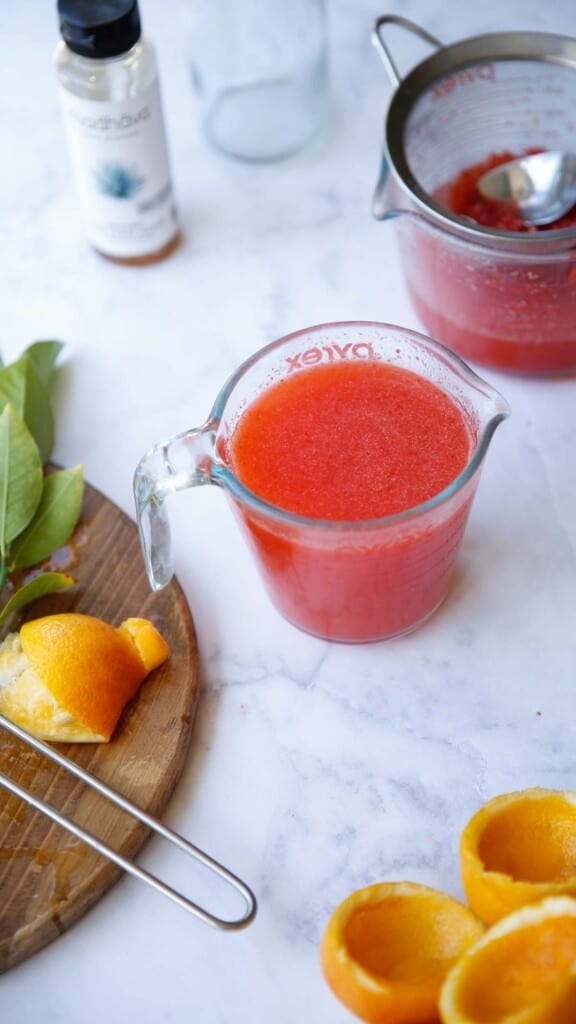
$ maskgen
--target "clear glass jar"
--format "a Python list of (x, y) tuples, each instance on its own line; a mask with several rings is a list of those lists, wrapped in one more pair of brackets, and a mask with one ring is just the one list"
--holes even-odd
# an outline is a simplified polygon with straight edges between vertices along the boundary
[(192, 80), (206, 136), (218, 150), (240, 159), (257, 161), (281, 158), (298, 151), (310, 142), (322, 126), (329, 112), (329, 79), (326, 13), (324, 0), (245, 0), (240, 4), (235, 0), (198, 0), (195, 4), (190, 61)]

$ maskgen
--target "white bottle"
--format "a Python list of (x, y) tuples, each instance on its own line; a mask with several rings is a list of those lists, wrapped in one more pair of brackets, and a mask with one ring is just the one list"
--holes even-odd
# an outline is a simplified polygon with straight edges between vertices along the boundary
[(62, 40), (56, 48), (55, 61), (60, 88), (61, 105), (80, 208), (89, 240), (100, 253), (118, 262), (136, 264), (153, 262), (169, 254), (178, 243), (179, 229), (172, 187), (155, 54), (150, 42), (142, 36), (137, 0), (57, 0)]

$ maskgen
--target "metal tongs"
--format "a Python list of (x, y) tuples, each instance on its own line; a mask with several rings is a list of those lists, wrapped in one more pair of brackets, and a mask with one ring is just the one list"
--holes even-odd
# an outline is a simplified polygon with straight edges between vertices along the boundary
[(116, 851), (83, 828), (61, 814), (52, 806), (30, 793), (4, 774), (0, 773), (0, 786), (7, 789), (116, 864), (129, 874), (150, 886), (210, 926), (223, 930), (237, 930), (249, 925), (256, 915), (257, 905), (255, 897), (249, 887), (236, 876), (200, 849), (128, 800), (115, 790), (81, 768), (74, 762), (5, 717), (0, 714), (0, 727), (4, 728), (49, 759), (69, 772), (123, 810), (141, 822), (152, 831), (177, 847), (217, 875), (240, 894), (246, 906), (244, 915), (236, 919), (228, 920), (216, 916)]

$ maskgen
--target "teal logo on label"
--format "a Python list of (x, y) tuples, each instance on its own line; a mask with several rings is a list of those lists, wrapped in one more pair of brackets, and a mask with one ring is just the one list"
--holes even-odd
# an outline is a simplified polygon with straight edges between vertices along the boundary
[(111, 198), (122, 199), (131, 199), (138, 193), (145, 183), (145, 179), (137, 174), (135, 169), (127, 167), (117, 163), (104, 163), (96, 170), (94, 175), (96, 188), (100, 194)]

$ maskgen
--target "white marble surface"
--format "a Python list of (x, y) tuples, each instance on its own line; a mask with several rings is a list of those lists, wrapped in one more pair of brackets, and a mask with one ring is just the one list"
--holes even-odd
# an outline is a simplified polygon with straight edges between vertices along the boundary
[[(259, 917), (238, 935), (215, 933), (133, 880), (123, 880), (70, 932), (0, 980), (2, 1022), (188, 1024), (344, 1023), (352, 1019), (327, 990), (319, 971), (318, 944), (331, 908), (353, 889), (372, 881), (410, 878), (460, 894), (456, 838), (469, 815), (490, 795), (528, 785), (573, 787), (576, 768), (574, 736), (576, 569), (575, 380), (526, 381), (483, 372), (510, 400), (514, 415), (494, 437), (450, 597), (438, 614), (413, 636), (395, 642), (357, 647), (331, 645), (297, 632), (271, 609), (224, 499), (216, 487), (182, 494), (171, 504), (176, 566), (199, 632), (203, 692), (187, 767), (166, 819), (251, 883), (259, 899)], [(191, 0), (141, 0), (145, 28), (157, 43), (174, 171), (185, 235), (184, 245), (169, 261), (147, 270), (118, 268), (100, 259), (87, 247), (76, 214), (62, 138), (51, 55), (58, 34), (53, 4), (3, 0), (0, 113), (4, 141), (0, 177), (2, 354), (9, 360), (36, 338), (57, 337), (66, 342), (66, 364), (59, 378), (57, 459), (65, 464), (84, 462), (87, 479), (132, 515), (131, 482), (135, 462), (151, 442), (202, 421), (225, 377), (253, 350), (290, 330), (326, 320), (363, 318), (420, 326), (407, 302), (392, 231), (369, 216), (389, 86), (368, 38), (373, 18), (388, 9), (408, 15), (448, 42), (485, 30), (530, 27), (574, 34), (574, 0), (461, 3), (409, 0), (382, 6), (373, 0), (329, 0), (335, 112), (329, 128), (308, 150), (284, 162), (252, 167), (223, 158), (204, 145), (185, 66)], [(141, 860), (183, 882), (188, 868), (154, 843)], [(201, 898), (211, 893), (192, 872), (193, 892)]]

